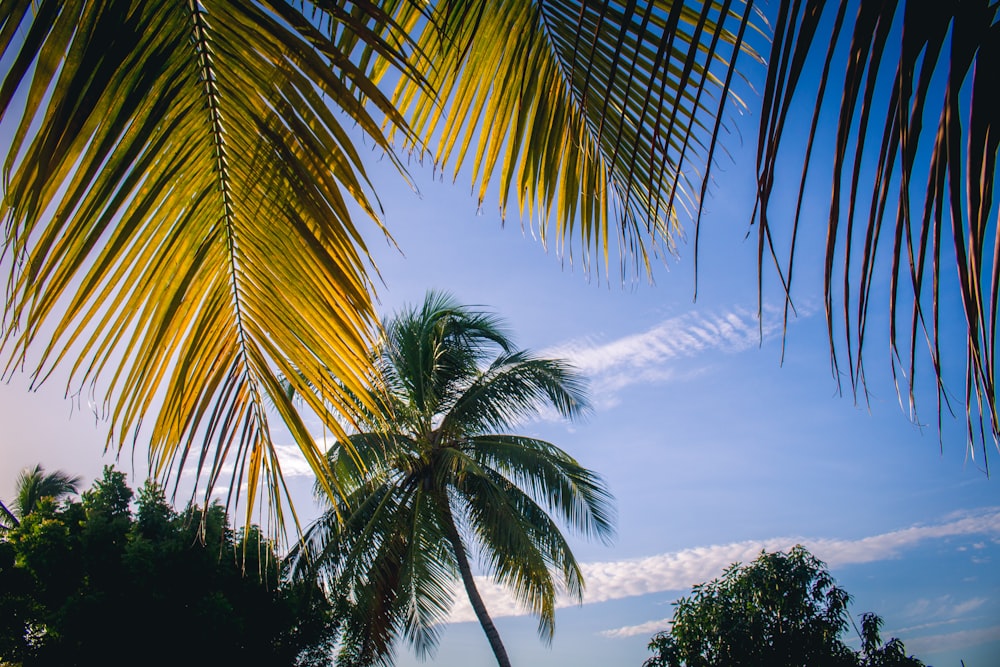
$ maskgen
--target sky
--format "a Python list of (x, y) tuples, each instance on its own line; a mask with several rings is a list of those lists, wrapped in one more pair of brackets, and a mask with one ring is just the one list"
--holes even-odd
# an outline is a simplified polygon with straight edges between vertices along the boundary
[[(691, 242), (681, 243), (678, 256), (654, 266), (652, 279), (626, 283), (582, 270), (538, 244), (527, 221), (500, 220), (493, 198), (478, 208), (465, 176), (455, 184), (413, 165), (419, 195), (408, 190), (388, 166), (374, 161), (372, 174), (399, 251), (371, 232), (367, 238), (385, 284), (379, 289), (381, 315), (420, 301), (428, 289), (447, 290), (460, 302), (489, 309), (506, 319), (520, 347), (572, 361), (588, 379), (593, 411), (576, 424), (543, 418), (519, 426), (521, 432), (551, 441), (603, 476), (617, 501), (617, 536), (611, 546), (570, 539), (588, 584), (582, 605), (564, 601), (557, 613), (555, 637), (548, 647), (536, 635), (536, 623), (484, 580), (483, 594), (514, 664), (591, 667), (642, 664), (651, 635), (667, 628), (674, 600), (734, 562), (748, 562), (760, 553), (802, 544), (827, 563), (837, 583), (853, 595), (850, 613), (877, 612), (885, 621), (883, 636), (903, 639), (908, 652), (937, 667), (991, 667), (1000, 663), (1000, 486), (984, 472), (981, 452), (967, 454), (963, 418), (946, 415), (939, 438), (933, 394), (920, 394), (916, 424), (900, 406), (889, 375), (889, 358), (876, 321), (867, 360), (870, 395), (859, 401), (832, 376), (821, 294), (822, 224), (806, 229), (793, 318), (782, 342), (781, 295), (771, 274), (765, 282), (763, 316), (757, 319), (755, 236), (746, 237), (753, 200), (753, 145), (734, 139), (717, 169), (702, 231), (697, 300), (695, 301)], [(106, 425), (84, 404), (65, 398), (59, 376), (30, 393), (25, 375), (0, 385), (0, 498), (10, 500), (17, 470), (35, 463), (81, 475), (88, 486), (105, 464), (116, 463), (138, 487), (144, 476), (142, 450), (103, 454)], [(487, 641), (467, 604), (459, 603), (432, 663), (444, 667), (494, 665)], [(310, 472), (290, 445), (285, 447), (286, 475), (303, 519), (315, 518)], [(962, 323), (957, 302), (944, 300), (946, 336)], [(945, 368), (953, 397), (963, 397), (962, 366)], [(403, 646), (396, 664), (406, 667), (423, 664)], [(826, 200), (821, 190), (808, 211), (819, 216)], [(751, 138), (756, 117), (735, 120)], [(885, 293), (887, 278), (881, 277), (874, 301)], [(947, 356), (950, 364), (964, 364), (961, 352)]]

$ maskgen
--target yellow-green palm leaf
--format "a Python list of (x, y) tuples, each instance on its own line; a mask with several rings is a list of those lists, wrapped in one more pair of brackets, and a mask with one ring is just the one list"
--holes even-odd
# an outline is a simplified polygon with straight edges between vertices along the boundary
[(509, 201), (516, 202), (521, 215), (532, 220), (542, 241), (552, 243), (571, 258), (577, 246), (586, 265), (599, 258), (607, 266), (616, 251), (625, 266), (649, 268), (649, 260), (661, 243), (672, 250), (681, 217), (697, 215), (707, 182), (725, 105), (737, 100), (729, 88), (737, 54), (748, 51), (743, 38), (752, 16), (750, 5), (737, 2), (630, 2), (538, 0), (437, 2), (418, 39), (417, 60), (425, 58), (429, 88), (404, 80), (393, 98), (439, 164), (469, 169), (481, 204), (491, 186), (499, 185), (501, 210), (506, 214)]
[[(117, 447), (134, 437), (148, 437), (156, 473), (168, 477), (193, 464), (210, 489), (233, 463), (231, 497), (245, 498), (248, 519), (258, 492), (268, 492), (280, 526), (282, 480), (270, 421), (276, 411), (318, 473), (326, 465), (278, 378), (292, 378), (308, 406), (336, 431), (338, 411), (350, 416), (346, 394), (366, 395), (373, 316), (367, 252), (349, 208), (349, 199), (376, 220), (376, 209), (361, 162), (341, 122), (346, 119), (385, 149), (381, 122), (400, 122), (391, 105), (342, 51), (360, 40), (392, 64), (400, 58), (366, 26), (385, 17), (360, 17), (349, 3), (312, 4), (216, 0), (113, 2), (11, 0), (0, 5), (0, 43), (4, 67), (0, 96), (5, 148), (3, 203), (5, 256), (11, 268), (2, 328), (7, 374), (23, 366), (40, 382), (60, 363), (72, 369), (71, 389), (100, 382), (112, 426), (108, 444)], [(352, 25), (351, 42), (330, 27)], [(323, 382), (332, 372), (341, 384)]]

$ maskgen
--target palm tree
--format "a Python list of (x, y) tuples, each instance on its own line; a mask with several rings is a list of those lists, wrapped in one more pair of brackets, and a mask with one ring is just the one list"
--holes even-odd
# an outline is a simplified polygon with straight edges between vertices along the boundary
[(558, 573), (567, 593), (581, 600), (584, 584), (580, 568), (551, 514), (586, 535), (609, 541), (613, 532), (612, 497), (599, 478), (558, 447), (532, 437), (510, 434), (506, 431), (548, 404), (565, 417), (577, 417), (587, 406), (580, 378), (563, 361), (538, 358), (514, 346), (496, 317), (459, 306), (445, 294), (429, 293), (421, 307), (404, 310), (387, 322), (375, 356), (385, 417), (372, 415), (366, 430), (331, 448), (328, 457), (345, 494), (308, 531), (289, 559), (297, 576), (319, 576), (360, 608), (363, 621), (347, 628), (347, 650), (360, 665), (390, 658), (393, 640), (402, 633), (423, 657), (433, 648), (453, 603), (453, 582), (460, 579), (500, 666), (511, 663), (475, 582), (469, 553), (478, 553), (487, 572), (539, 618), (539, 634), (547, 640), (552, 637)]
[(19, 521), (16, 515), (0, 500), (0, 534), (6, 533), (19, 525)]
[[(147, 1), (9, 0), (0, 17), (0, 123), (6, 145), (3, 179), (4, 256), (12, 259), (0, 343), (6, 355), (4, 376), (24, 366), (39, 383), (59, 364), (70, 367), (74, 385), (100, 384), (112, 419), (107, 442), (117, 447), (149, 425), (155, 472), (168, 478), (192, 460), (208, 495), (230, 459), (238, 459), (231, 489), (246, 488), (248, 521), (258, 493), (267, 492), (280, 520), (283, 487), (269, 419), (276, 411), (321, 479), (328, 479), (325, 461), (278, 378), (294, 378), (305, 406), (342, 437), (341, 419), (357, 419), (353, 396), (370, 397), (368, 350), (377, 335), (365, 232), (350, 212), (349, 198), (385, 233), (357, 145), (372, 143), (407, 177), (397, 153), (412, 149), (441, 167), (472, 169), (481, 200), (488, 184), (500, 184), (502, 211), (512, 204), (531, 219), (543, 241), (599, 270), (647, 271), (657, 254), (673, 251), (681, 223), (693, 223), (695, 257), (701, 216), (728, 111), (738, 104), (739, 72), (757, 72), (770, 39), (757, 142), (757, 224), (760, 279), (772, 260), (785, 293), (790, 295), (806, 178), (828, 136), (833, 165), (826, 251), (826, 307), (834, 371), (845, 365), (854, 392), (865, 393), (862, 354), (868, 331), (871, 288), (880, 270), (890, 276), (889, 339), (902, 399), (912, 402), (924, 337), (940, 415), (946, 401), (942, 370), (959, 352), (938, 337), (939, 301), (957, 296), (966, 314), (966, 406), (971, 447), (977, 425), (1000, 437), (994, 382), (999, 262), (993, 196), (998, 146), (991, 85), (998, 78), (996, 0), (930, 3), (913, 0), (781, 0), (759, 15), (752, 0), (715, 2), (575, 0), (466, 1), (236, 0)], [(785, 127), (814, 113), (797, 181), (802, 191), (795, 214), (778, 218), (771, 196), (790, 150)], [(818, 131), (821, 111), (838, 111), (837, 132)]]
[(11, 508), (2, 505), (2, 511), (11, 524), (8, 528), (12, 528), (18, 526), (22, 520), (36, 509), (40, 501), (44, 498), (50, 498), (56, 501), (61, 500), (67, 496), (77, 493), (81, 479), (79, 476), (71, 476), (61, 471), (46, 472), (41, 464), (37, 464), (33, 467), (23, 469), (19, 474), (15, 484), (16, 496)]

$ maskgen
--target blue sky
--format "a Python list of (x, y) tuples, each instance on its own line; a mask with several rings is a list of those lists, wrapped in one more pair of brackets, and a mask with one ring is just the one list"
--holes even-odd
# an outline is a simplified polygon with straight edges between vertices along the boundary
[[(909, 650), (934, 665), (991, 666), (1000, 654), (1000, 574), (1000, 510), (996, 486), (966, 454), (962, 421), (947, 418), (942, 443), (937, 438), (932, 402), (923, 402), (924, 429), (912, 425), (897, 403), (885, 359), (871, 357), (872, 406), (856, 405), (846, 388), (842, 397), (831, 374), (819, 295), (803, 289), (799, 317), (790, 324), (783, 364), (777, 294), (767, 296), (762, 330), (756, 319), (753, 242), (743, 240), (744, 223), (713, 224), (744, 209), (746, 190), (721, 195), (723, 179), (709, 205), (699, 298), (692, 303), (691, 259), (685, 256), (656, 269), (655, 284), (611, 285), (559, 264), (511, 220), (504, 229), (496, 215), (478, 211), (462, 185), (442, 184), (425, 178), (419, 196), (400, 190), (385, 198), (388, 223), (405, 255), (372, 243), (385, 282), (380, 309), (384, 313), (421, 299), (427, 289), (449, 289), (461, 302), (486, 306), (506, 318), (521, 346), (574, 361), (590, 380), (594, 413), (575, 425), (542, 419), (520, 430), (557, 443), (604, 476), (617, 499), (620, 531), (612, 547), (573, 540), (589, 584), (583, 606), (559, 609), (553, 646), (545, 647), (535, 635), (535, 620), (520, 615), (505, 597), (487, 588), (485, 596), (516, 664), (577, 665), (639, 665), (647, 656), (646, 643), (671, 615), (670, 603), (694, 584), (718, 576), (729, 562), (750, 560), (762, 549), (786, 548), (800, 542), (829, 563), (837, 581), (855, 596), (852, 612), (876, 611), (885, 619), (886, 634), (903, 638)], [(88, 483), (112, 457), (101, 458), (103, 423), (62, 397), (57, 382), (29, 395), (22, 377), (1, 388), (5, 435), (0, 497), (8, 498), (15, 471), (35, 462), (85, 475)], [(465, 605), (458, 605), (455, 623), (444, 632), (435, 665), (489, 665), (492, 659), (484, 636)], [(286, 464), (301, 513), (314, 516), (308, 473), (289, 448)], [(143, 475), (141, 450), (132, 465), (128, 449), (118, 464), (137, 480)], [(398, 665), (420, 664), (403, 648)]]
[[(806, 229), (795, 293), (798, 315), (789, 325), (782, 362), (781, 297), (772, 275), (766, 281), (763, 321), (756, 320), (756, 240), (745, 238), (753, 202), (753, 147), (730, 139), (731, 160), (724, 158), (717, 169), (702, 232), (698, 300), (693, 301), (691, 244), (681, 243), (678, 256), (654, 267), (653, 282), (620, 283), (570, 265), (533, 239), (529, 222), (510, 219), (502, 226), (492, 198), (478, 210), (466, 180), (441, 183), (428, 170), (413, 166), (420, 196), (408, 191), (385, 163), (373, 165), (373, 176), (400, 253), (372, 233), (367, 239), (386, 284), (379, 291), (381, 313), (421, 300), (427, 289), (449, 290), (460, 302), (485, 306), (506, 318), (521, 347), (572, 360), (589, 377), (594, 409), (588, 419), (574, 425), (545, 419), (519, 426), (523, 432), (555, 442), (605, 477), (618, 502), (619, 530), (613, 546), (572, 541), (589, 583), (583, 605), (560, 608), (551, 647), (537, 640), (534, 620), (520, 614), (503, 595), (486, 587), (484, 595), (515, 664), (592, 667), (642, 664), (650, 636), (666, 624), (673, 600), (733, 562), (750, 560), (761, 551), (803, 544), (828, 563), (839, 584), (854, 595), (853, 614), (874, 611), (885, 619), (885, 635), (903, 638), (909, 652), (938, 667), (1000, 665), (1000, 490), (966, 451), (963, 419), (947, 416), (939, 442), (933, 394), (920, 395), (918, 427), (899, 406), (889, 373), (884, 321), (874, 321), (868, 357), (869, 403), (855, 401), (847, 384), (840, 388), (831, 374), (820, 282), (823, 224)], [(58, 377), (32, 394), (21, 375), (0, 388), (0, 419), (5, 425), (0, 462), (0, 498), (9, 499), (17, 470), (35, 463), (83, 475), (87, 485), (114, 456), (101, 456), (106, 426), (83, 405), (64, 399)], [(448, 667), (493, 664), (486, 639), (465, 605), (458, 605), (433, 664)], [(315, 516), (308, 470), (289, 447), (285, 470), (304, 518)], [(961, 347), (954, 347), (946, 370), (953, 396), (963, 396)], [(138, 486), (143, 476), (142, 452), (124, 451), (118, 464)], [(805, 219), (822, 215), (827, 196), (820, 186)], [(944, 302), (945, 323), (962, 324), (957, 302)], [(756, 117), (735, 120), (747, 138), (754, 134)], [(421, 665), (404, 647), (398, 665)], [(887, 277), (883, 276), (872, 302), (884, 295)], [(945, 332), (956, 345), (956, 327)]]

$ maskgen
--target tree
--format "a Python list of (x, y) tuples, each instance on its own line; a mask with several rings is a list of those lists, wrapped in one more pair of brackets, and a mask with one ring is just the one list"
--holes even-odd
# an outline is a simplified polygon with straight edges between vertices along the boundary
[(16, 527), (22, 519), (32, 512), (43, 498), (50, 498), (55, 501), (59, 501), (70, 495), (77, 493), (80, 481), (80, 476), (70, 476), (60, 470), (46, 474), (41, 464), (37, 464), (32, 468), (26, 468), (19, 474), (15, 484), (15, 499), (10, 509), (1, 505), (3, 513), (9, 524), (8, 528)]
[[(138, 659), (153, 666), (192, 663), (192, 647), (198, 647), (194, 664), (228, 664), (234, 661), (293, 666), (328, 665), (337, 625), (331, 606), (315, 583), (280, 584), (280, 563), (272, 545), (254, 525), (236, 533), (229, 526), (225, 511), (218, 503), (204, 509), (190, 506), (178, 514), (167, 503), (161, 487), (149, 482), (138, 493), (135, 517), (130, 506), (133, 495), (123, 474), (108, 467), (80, 501), (57, 504), (47, 497), (0, 541), (0, 663), (30, 666), (67, 665), (130, 665)], [(107, 641), (111, 629), (116, 640)]]
[(644, 663), (645, 667), (734, 667), (764, 665), (782, 665), (786, 667), (920, 667), (924, 663), (906, 655), (902, 642), (893, 638), (883, 646), (879, 632), (882, 621), (875, 613), (862, 616), (861, 651), (852, 651), (840, 638), (850, 622), (848, 607), (850, 595), (836, 584), (822, 563), (800, 545), (787, 552), (762, 553), (754, 562), (744, 565), (732, 564), (719, 579), (693, 587), (691, 595), (677, 600), (670, 629), (654, 636), (649, 646), (654, 655)]
[(375, 353), (384, 408), (363, 425), (367, 429), (332, 447), (328, 455), (340, 490), (338, 501), (308, 531), (290, 559), (293, 567), (307, 578), (317, 572), (357, 608), (358, 623), (346, 627), (346, 657), (365, 665), (391, 658), (393, 640), (402, 633), (423, 657), (433, 648), (453, 602), (453, 583), (460, 579), (500, 666), (511, 664), (475, 583), (470, 554), (479, 553), (485, 570), (539, 618), (539, 634), (546, 640), (553, 636), (557, 573), (569, 595), (581, 598), (584, 585), (582, 572), (552, 515), (585, 534), (607, 541), (613, 533), (612, 497), (599, 478), (553, 444), (526, 436), (507, 434), (508, 429), (548, 404), (565, 417), (577, 417), (587, 406), (581, 379), (563, 361), (539, 358), (515, 348), (499, 319), (456, 304), (449, 296), (430, 292), (421, 306), (404, 310), (384, 324), (384, 336)]
[[(3, 172), (4, 257), (13, 258), (1, 332), (6, 374), (24, 366), (40, 382), (58, 365), (70, 365), (74, 384), (107, 383), (103, 395), (110, 414), (109, 444), (119, 446), (144, 423), (152, 427), (154, 465), (168, 477), (192, 458), (205, 462), (206, 499), (232, 453), (241, 458), (231, 490), (248, 483), (247, 522), (257, 493), (266, 489), (281, 521), (281, 481), (267, 413), (272, 403), (321, 479), (326, 479), (325, 461), (277, 377), (296, 378), (298, 394), (336, 435), (344, 436), (339, 418), (356, 419), (353, 396), (369, 396), (367, 351), (377, 336), (365, 236), (346, 202), (352, 198), (385, 234), (357, 143), (371, 142), (406, 176), (399, 154), (412, 149), (438, 166), (471, 169), (482, 199), (488, 183), (499, 184), (503, 212), (512, 201), (532, 218), (543, 241), (609, 271), (616, 239), (623, 270), (647, 271), (656, 255), (674, 251), (682, 223), (695, 224), (694, 246), (729, 105), (742, 103), (733, 83), (764, 60), (751, 46), (773, 26), (757, 136), (757, 228), (760, 271), (773, 256), (779, 282), (791, 297), (802, 197), (793, 216), (776, 216), (771, 196), (789, 150), (786, 119), (813, 112), (799, 180), (803, 197), (809, 169), (827, 136), (833, 164), (823, 277), (834, 371), (845, 363), (854, 392), (865, 392), (862, 354), (868, 326), (870, 291), (880, 266), (892, 285), (887, 310), (894, 379), (904, 375), (899, 394), (913, 405), (918, 351), (926, 337), (940, 415), (948, 396), (941, 381), (950, 350), (938, 337), (939, 303), (949, 296), (962, 304), (966, 321), (966, 402), (970, 448), (976, 444), (975, 421), (1000, 436), (994, 380), (998, 281), (993, 193), (998, 146), (991, 92), (998, 73), (998, 3), (988, 0), (930, 3), (913, 0), (774, 3), (771, 16), (758, 15), (753, 2), (582, 2), (569, 0), (382, 2), (254, 0), (116, 2), (11, 0), (0, 18), (0, 115), (8, 142)], [(817, 131), (820, 115), (831, 107), (837, 112), (837, 131)], [(955, 267), (957, 284), (942, 278)]]

